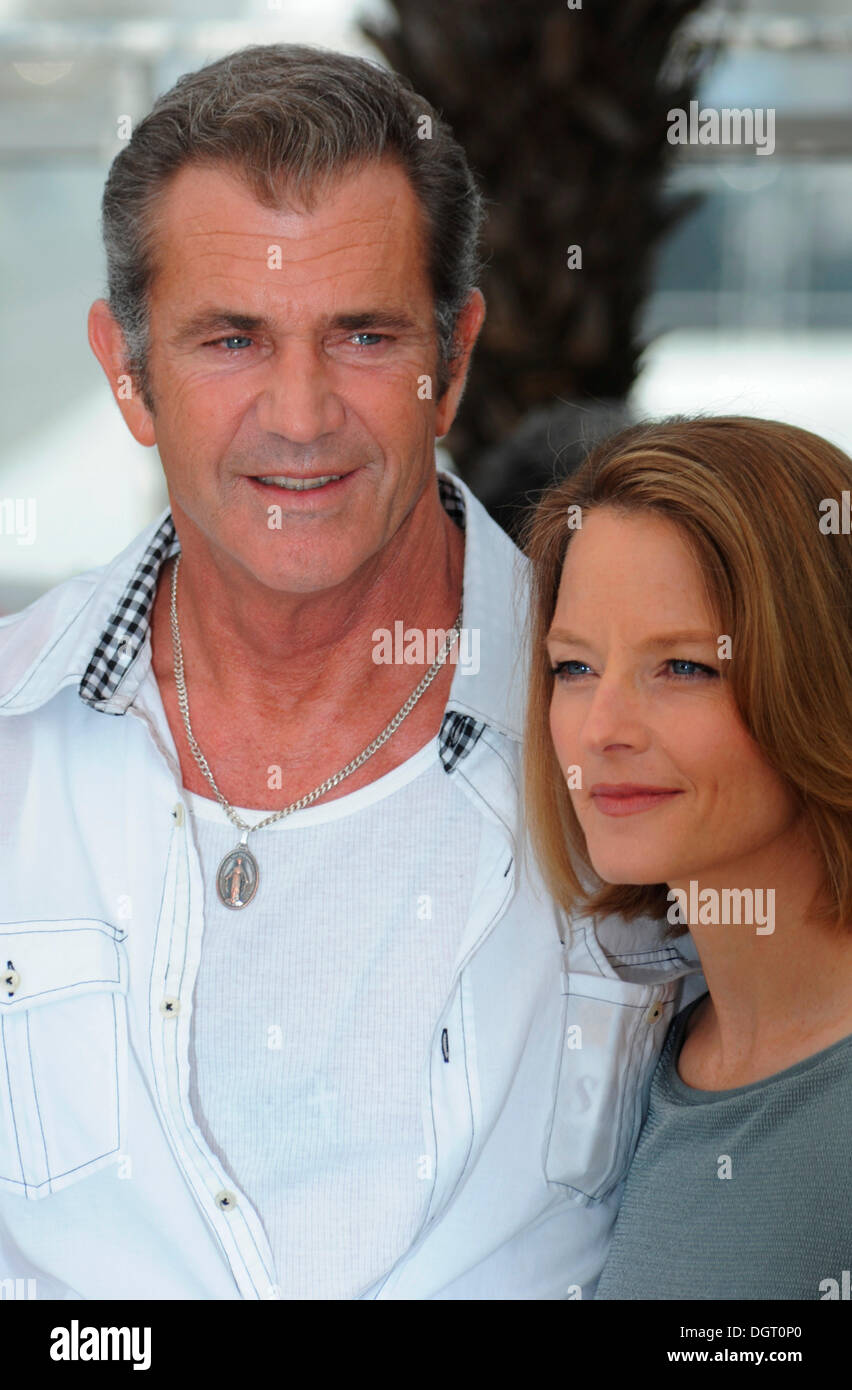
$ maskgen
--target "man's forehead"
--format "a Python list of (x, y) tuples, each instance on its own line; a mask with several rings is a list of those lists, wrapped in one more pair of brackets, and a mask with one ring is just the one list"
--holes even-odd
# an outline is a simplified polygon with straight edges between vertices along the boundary
[(385, 161), (373, 162), (358, 170), (346, 171), (317, 191), (310, 208), (283, 189), (280, 206), (271, 209), (258, 202), (252, 190), (236, 173), (224, 168), (192, 165), (180, 170), (164, 193), (157, 217), (159, 247), (162, 261), (217, 257), (223, 260), (268, 262), (277, 245), (288, 264), (306, 264), (339, 255), (353, 255), (366, 266), (388, 259), (406, 260), (420, 239), (420, 212), (411, 184), (398, 165)]

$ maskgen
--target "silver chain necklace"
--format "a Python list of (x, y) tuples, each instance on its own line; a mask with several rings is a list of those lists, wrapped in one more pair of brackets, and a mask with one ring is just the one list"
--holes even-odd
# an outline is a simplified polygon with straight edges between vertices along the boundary
[(231, 822), (243, 832), (239, 844), (221, 860), (216, 877), (217, 894), (224, 906), (233, 909), (244, 908), (255, 897), (259, 880), (258, 862), (247, 846), (248, 835), (310, 804), (358, 769), (388, 740), (412, 710), (441, 668), (460, 633), (462, 614), (461, 608), (440, 653), (426, 674), (387, 726), (365, 750), (332, 777), (326, 780), (311, 792), (284, 808), (265, 817), (252, 826), (246, 824), (218, 788), (207, 761), (192, 732), (184, 673), (183, 655), (177, 613), (177, 577), (181, 555), (177, 552), (171, 579), (171, 624), (177, 697), (190, 748), (197, 763)]

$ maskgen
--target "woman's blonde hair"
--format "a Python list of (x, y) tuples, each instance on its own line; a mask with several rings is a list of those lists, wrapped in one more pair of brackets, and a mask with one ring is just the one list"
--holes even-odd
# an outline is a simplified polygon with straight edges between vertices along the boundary
[(852, 461), (840, 449), (808, 431), (781, 422), (747, 417), (676, 417), (629, 427), (596, 446), (576, 474), (547, 490), (527, 518), (521, 543), (531, 562), (530, 674), (524, 754), (525, 808), (531, 839), (550, 893), (570, 914), (667, 917), (667, 885), (607, 885), (595, 874), (552, 742), (548, 717), (554, 679), (545, 644), (553, 617), (567, 548), (576, 532), (568, 521), (605, 506), (630, 514), (649, 512), (675, 523), (699, 564), (721, 633), (732, 637), (731, 657), (722, 667), (742, 720), (766, 760), (795, 794), (824, 866), (824, 906), (815, 916), (852, 929), (852, 536), (832, 531), (827, 520), (831, 506), (843, 515), (843, 493), (852, 494)]

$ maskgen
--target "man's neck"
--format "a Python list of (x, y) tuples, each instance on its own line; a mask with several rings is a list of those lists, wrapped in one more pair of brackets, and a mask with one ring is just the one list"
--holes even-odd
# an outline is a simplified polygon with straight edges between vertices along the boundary
[[(329, 590), (301, 593), (274, 591), (255, 581), (246, 568), (216, 554), (203, 535), (177, 513), (175, 519), (181, 544), (178, 602), (181, 641), (196, 689), (207, 684), (223, 698), (241, 702), (257, 700), (261, 706), (273, 694), (276, 702), (314, 698), (329, 681), (345, 671), (363, 687), (383, 672), (372, 660), (373, 632), (402, 620), (407, 628), (451, 627), (461, 604), (464, 557), (464, 534), (450, 519), (435, 495), (433, 508), (408, 519), (383, 550), (344, 583)], [(161, 572), (156, 601), (161, 609), (170, 607), (171, 565)], [(171, 641), (165, 651), (161, 643), (154, 668), (165, 673), (172, 669)]]
[[(423, 666), (374, 662), (374, 631), (402, 620), (407, 628), (450, 630), (461, 607), (465, 542), (463, 532), (450, 520), (437, 498), (431, 523), (416, 526), (351, 585), (331, 594), (275, 594), (246, 582), (231, 586), (191, 531), (182, 547), (178, 587), (178, 616), (193, 730), (223, 793), (233, 805), (276, 809), (307, 793), (354, 758), (383, 730), (425, 674), (432, 657)], [(447, 660), (407, 719), (374, 757), (324, 799), (332, 799), (374, 781), (413, 754), (438, 733), (456, 665)], [(193, 761), (177, 705), (170, 620), (171, 561), (161, 572), (152, 617), (153, 668), (180, 760), (185, 787), (209, 797), (214, 794)], [(282, 768), (281, 790), (269, 790), (268, 768)]]

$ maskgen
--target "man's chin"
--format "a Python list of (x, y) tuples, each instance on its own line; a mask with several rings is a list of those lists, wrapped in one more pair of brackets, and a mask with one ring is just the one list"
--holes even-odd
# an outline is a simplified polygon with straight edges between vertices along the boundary
[(298, 557), (288, 556), (285, 564), (273, 556), (259, 556), (255, 554), (243, 554), (238, 557), (255, 582), (271, 593), (308, 596), (325, 593), (346, 585), (352, 579), (353, 567), (338, 564), (324, 563), (321, 557), (315, 557), (315, 562), (311, 563)]

